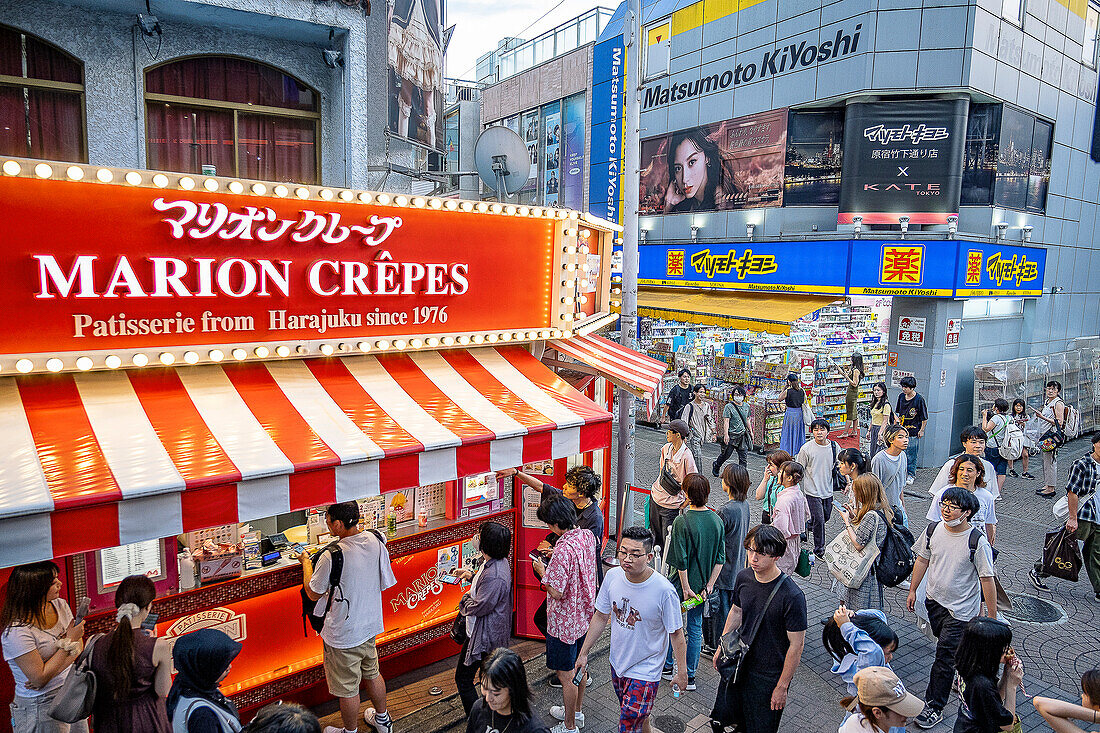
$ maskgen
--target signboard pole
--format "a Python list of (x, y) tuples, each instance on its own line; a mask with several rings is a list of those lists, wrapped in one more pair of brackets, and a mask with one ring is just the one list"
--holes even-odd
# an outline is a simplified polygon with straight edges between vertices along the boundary
[[(641, 0), (628, 0), (628, 23), (624, 31), (627, 62), (625, 93), (625, 122), (623, 131), (624, 153), (623, 257), (622, 298), (620, 322), (620, 340), (625, 347), (633, 349), (635, 345), (637, 314), (637, 285), (639, 265), (638, 231), (639, 187), (639, 147), (641, 36)], [(618, 429), (616, 497), (618, 517), (625, 511), (630, 485), (634, 478), (635, 438), (635, 418), (634, 395), (628, 390), (619, 387), (618, 402)]]

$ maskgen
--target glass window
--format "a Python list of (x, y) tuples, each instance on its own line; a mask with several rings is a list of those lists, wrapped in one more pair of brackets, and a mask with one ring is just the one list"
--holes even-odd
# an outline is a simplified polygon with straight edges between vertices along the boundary
[(1001, 9), (1002, 17), (1018, 25), (1022, 25), (1023, 21), (1024, 4), (1024, 0), (1002, 0), (1002, 5)]
[(668, 74), (670, 58), (670, 21), (665, 22), (651, 26), (645, 30), (643, 36), (646, 42), (645, 49), (645, 61), (644, 78), (650, 78)]
[(596, 19), (592, 16), (587, 16), (581, 20), (579, 29), (580, 31), (580, 38), (579, 43), (582, 45), (594, 41), (597, 34)]
[(316, 92), (278, 69), (242, 59), (223, 57), (198, 57), (172, 62), (149, 70), (145, 76), (148, 162), (150, 168), (202, 174), (213, 168), (214, 174), (303, 183), (317, 183), (319, 166), (317, 142), (320, 117)]
[(1032, 154), (1032, 142), (1034, 130), (1034, 117), (1006, 106), (1002, 107), (1000, 139), (998, 154), (997, 174), (994, 192), (994, 204), (1008, 208), (1024, 209), (1026, 205), (1029, 174)]
[(577, 47), (577, 39), (578, 25), (574, 24), (557, 31), (555, 42), (555, 54), (561, 54), (572, 50)]
[(85, 138), (83, 70), (81, 63), (59, 50), (34, 37), (8, 27), (0, 26), (0, 154), (14, 156), (80, 162), (87, 161)]
[(1100, 27), (1100, 8), (1090, 3), (1087, 8), (1086, 15), (1085, 31), (1082, 49), (1082, 61), (1091, 66), (1096, 66), (1096, 55), (1097, 47), (1098, 27)]
[(1031, 211), (1044, 212), (1051, 171), (1051, 157), (1053, 125), (1041, 120), (1036, 120), (1035, 124), (1027, 193), (1026, 208)]
[(1024, 300), (1020, 298), (992, 298), (990, 299), (968, 299), (963, 302), (963, 318), (969, 320), (973, 319), (1002, 318), (1022, 316)]
[(969, 110), (965, 145), (961, 205), (991, 205), (998, 162), (998, 142), (1000, 130), (1001, 106), (994, 104), (972, 104)]
[[(446, 116), (444, 120), (444, 134), (445, 168), (447, 172), (459, 171), (459, 115), (457, 111)], [(500, 125), (503, 121), (497, 121), (494, 125)]]
[(790, 112), (788, 119), (788, 127), (784, 182), (784, 205), (838, 205), (841, 178), (844, 111), (839, 109), (820, 112)]

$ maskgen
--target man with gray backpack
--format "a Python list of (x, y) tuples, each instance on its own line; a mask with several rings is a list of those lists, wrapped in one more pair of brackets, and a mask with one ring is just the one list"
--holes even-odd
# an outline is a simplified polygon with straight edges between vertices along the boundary
[(985, 459), (993, 466), (996, 476), (998, 495), (1002, 491), (1007, 477), (1008, 461), (1020, 459), (1023, 452), (1023, 433), (1010, 416), (1008, 400), (996, 397), (992, 410), (985, 410), (982, 414), (981, 428), (987, 433), (988, 437), (984, 454)]
[[(323, 612), (324, 622), (321, 631), (325, 675), (330, 693), (338, 699), (344, 731), (351, 733), (358, 731), (359, 689), (364, 680), (373, 706), (366, 709), (363, 719), (379, 733), (391, 733), (393, 725), (387, 711), (385, 682), (380, 675), (375, 637), (384, 630), (381, 593), (396, 584), (385, 542), (373, 531), (359, 532), (360, 509), (356, 501), (331, 504), (327, 509), (325, 519), (329, 532), (338, 539), (336, 543), (342, 559), (342, 568), (337, 578), (333, 578), (333, 552), (323, 552), (318, 558), (315, 567), (308, 553), (303, 552), (299, 557), (303, 570), (303, 586), (306, 596), (317, 603), (313, 615)], [(328, 727), (324, 733), (338, 733), (338, 728)]]

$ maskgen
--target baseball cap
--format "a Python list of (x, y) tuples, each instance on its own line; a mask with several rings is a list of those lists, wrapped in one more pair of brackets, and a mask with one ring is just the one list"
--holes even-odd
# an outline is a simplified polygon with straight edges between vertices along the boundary
[(679, 433), (682, 438), (687, 438), (690, 434), (690, 429), (686, 421), (681, 419), (677, 419), (670, 422), (668, 429)]
[(906, 691), (903, 684), (892, 670), (886, 667), (868, 667), (856, 673), (854, 680), (857, 690), (856, 699), (849, 705), (849, 710), (854, 710), (857, 702), (868, 707), (883, 707), (906, 717), (916, 717), (924, 709), (925, 703), (917, 697)]

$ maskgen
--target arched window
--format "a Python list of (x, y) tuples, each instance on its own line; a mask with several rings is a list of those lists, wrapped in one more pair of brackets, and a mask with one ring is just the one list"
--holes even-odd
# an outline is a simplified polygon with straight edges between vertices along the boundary
[(0, 26), (0, 154), (5, 155), (80, 162), (86, 162), (83, 68), (79, 61), (39, 39), (12, 28)]
[(318, 93), (301, 82), (275, 68), (243, 59), (228, 57), (194, 57), (168, 63), (146, 71), (145, 80), (148, 166), (153, 169), (316, 184), (319, 179), (319, 156), (318, 147), (320, 118)]

